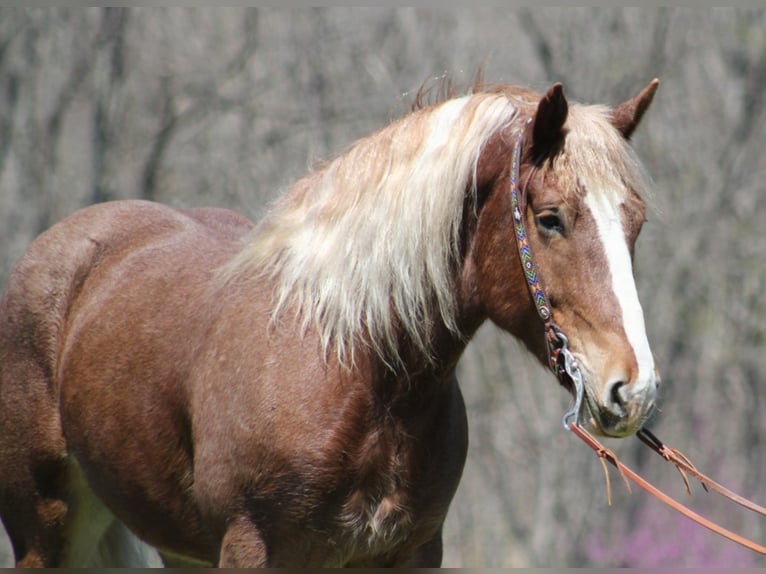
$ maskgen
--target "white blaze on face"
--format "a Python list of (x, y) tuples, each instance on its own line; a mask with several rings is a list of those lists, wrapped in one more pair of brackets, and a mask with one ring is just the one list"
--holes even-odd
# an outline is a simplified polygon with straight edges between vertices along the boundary
[(611, 274), (613, 291), (621, 308), (624, 329), (628, 340), (633, 349), (638, 366), (638, 373), (630, 394), (651, 391), (655, 385), (654, 361), (646, 333), (643, 313), (636, 288), (632, 268), (632, 263), (621, 218), (620, 210), (621, 204), (611, 204), (608, 193), (590, 192), (585, 195), (585, 202), (595, 220)]

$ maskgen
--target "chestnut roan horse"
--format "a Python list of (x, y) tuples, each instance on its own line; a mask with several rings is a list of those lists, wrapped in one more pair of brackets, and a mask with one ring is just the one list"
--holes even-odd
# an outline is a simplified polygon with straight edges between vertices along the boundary
[(77, 565), (158, 556), (227, 566), (437, 566), (442, 560), (441, 529), (462, 473), (467, 447), (466, 413), (454, 369), (471, 336), (487, 318), (522, 342), (547, 366), (547, 340), (516, 250), (508, 174), (518, 134), (522, 151), (519, 181), (526, 195), (528, 239), (557, 324), (565, 333), (585, 379), (581, 418), (602, 435), (625, 436), (638, 430), (654, 408), (658, 380), (632, 272), (633, 245), (645, 220), (646, 179), (628, 141), (659, 85), (655, 80), (635, 97), (614, 108), (569, 104), (559, 83), (542, 95), (508, 85), (476, 87), (471, 94), (423, 106), (352, 146), (346, 153), (295, 183), (258, 226), (225, 209), (177, 209), (140, 200), (95, 204), (68, 217), (36, 238), (14, 269), (0, 304), (0, 512), (19, 566)]

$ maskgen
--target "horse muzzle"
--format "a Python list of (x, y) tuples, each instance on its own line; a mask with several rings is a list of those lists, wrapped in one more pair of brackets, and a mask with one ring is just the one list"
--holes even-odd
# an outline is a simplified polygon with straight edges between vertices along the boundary
[(584, 388), (584, 398), (580, 415), (581, 420), (588, 423), (594, 433), (604, 436), (613, 437), (624, 437), (635, 433), (641, 428), (651, 416), (656, 408), (657, 390), (659, 383), (659, 377), (653, 372), (651, 377), (629, 383), (618, 381), (606, 383), (599, 393), (590, 382), (594, 379), (586, 377)]

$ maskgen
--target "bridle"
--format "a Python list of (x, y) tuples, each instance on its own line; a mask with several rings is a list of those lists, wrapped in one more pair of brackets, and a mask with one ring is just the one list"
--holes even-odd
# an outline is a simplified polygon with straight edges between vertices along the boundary
[[(608, 501), (611, 505), (611, 491), (608, 471), (605, 460), (617, 468), (629, 492), (630, 486), (629, 479), (677, 511), (710, 530), (753, 551), (766, 555), (766, 547), (739, 535), (700, 515), (661, 491), (621, 462), (612, 451), (605, 447), (578, 422), (585, 390), (581, 371), (569, 347), (569, 341), (562, 329), (553, 319), (552, 308), (541, 278), (537, 272), (525, 224), (527, 202), (526, 185), (520, 185), (522, 147), (524, 135), (532, 120), (528, 119), (515, 134), (510, 171), (510, 196), (516, 243), (527, 286), (538, 315), (543, 323), (547, 344), (549, 364), (559, 382), (574, 395), (574, 405), (563, 417), (563, 425), (595, 451), (604, 468), (606, 480)], [(687, 474), (699, 480), (706, 491), (710, 488), (740, 505), (766, 517), (766, 509), (736, 494), (698, 471), (688, 458), (676, 449), (669, 447), (644, 427), (635, 434), (641, 441), (665, 459), (675, 465), (682, 477), (688, 494), (692, 495)]]
[(582, 375), (576, 360), (569, 348), (568, 339), (560, 326), (554, 322), (550, 303), (545, 291), (542, 280), (538, 275), (526, 229), (525, 218), (527, 205), (526, 186), (519, 186), (523, 135), (531, 121), (529, 118), (515, 136), (510, 171), (510, 191), (512, 214), (517, 247), (526, 282), (538, 315), (543, 322), (546, 338), (549, 364), (561, 384), (575, 395), (575, 406), (564, 415), (563, 424), (569, 429), (568, 419), (573, 418), (577, 422), (584, 392)]

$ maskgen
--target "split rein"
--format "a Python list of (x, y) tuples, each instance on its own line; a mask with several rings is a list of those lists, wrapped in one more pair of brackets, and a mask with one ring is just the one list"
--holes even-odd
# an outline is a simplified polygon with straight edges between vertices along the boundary
[[(614, 453), (603, 445), (578, 422), (584, 394), (583, 377), (576, 360), (569, 348), (568, 339), (560, 327), (553, 321), (551, 308), (535, 266), (525, 224), (526, 203), (525, 188), (519, 186), (522, 140), (525, 129), (521, 128), (515, 137), (510, 174), (510, 189), (512, 213), (517, 247), (528, 287), (538, 314), (543, 322), (547, 339), (550, 365), (559, 382), (573, 393), (575, 399), (574, 406), (562, 417), (564, 426), (595, 451), (604, 468), (608, 501), (611, 505), (611, 490), (607, 462), (617, 468), (629, 492), (630, 480), (678, 512), (715, 533), (758, 553), (766, 555), (766, 547), (737, 534), (702, 516), (666, 494), (643, 478), (620, 461)], [(673, 463), (683, 479), (687, 493), (691, 495), (688, 476), (697, 479), (706, 491), (710, 488), (736, 503), (754, 512), (766, 516), (766, 509), (736, 494), (698, 471), (688, 458), (679, 451), (666, 445), (646, 428), (641, 428), (635, 435), (645, 444), (665, 460)]]

